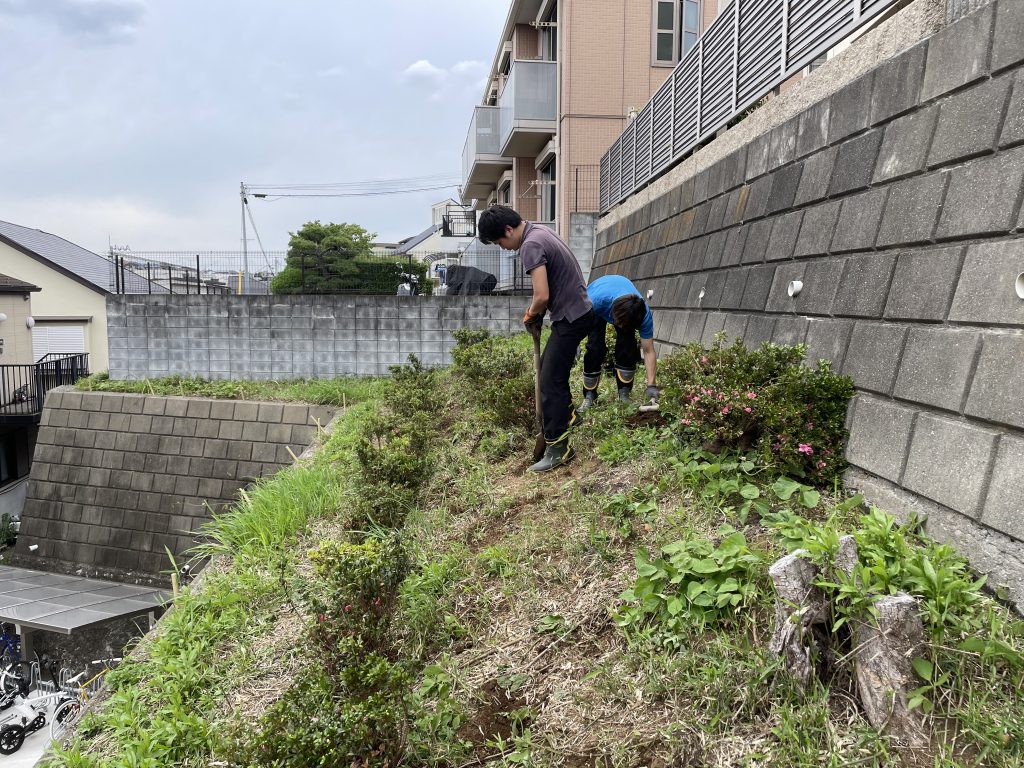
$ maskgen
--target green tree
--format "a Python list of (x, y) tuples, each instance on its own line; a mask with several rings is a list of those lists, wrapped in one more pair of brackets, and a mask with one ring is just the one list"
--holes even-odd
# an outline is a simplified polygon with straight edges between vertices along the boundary
[(291, 233), (285, 269), (270, 282), (273, 294), (336, 293), (358, 291), (363, 287), (364, 279), (360, 262), (365, 262), (371, 254), (372, 240), (376, 235), (355, 224), (341, 223), (320, 224), (319, 220), (305, 223), (298, 232)]

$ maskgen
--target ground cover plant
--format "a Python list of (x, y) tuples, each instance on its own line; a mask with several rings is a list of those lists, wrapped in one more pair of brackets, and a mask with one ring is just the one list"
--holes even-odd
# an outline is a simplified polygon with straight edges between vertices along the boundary
[[(110, 701), (52, 761), (55, 765), (352, 766), (1017, 766), (1024, 760), (1024, 626), (956, 552), (927, 538), (917, 521), (898, 522), (839, 484), (847, 383), (825, 367), (807, 367), (800, 348), (689, 347), (661, 362), (666, 405), (656, 419), (604, 397), (575, 432), (578, 459), (562, 471), (538, 477), (524, 474), (531, 440), (529, 339), (463, 334), (451, 370), (430, 372), (412, 362), (346, 416), (315, 458), (256, 487), (236, 509), (213, 522), (203, 554), (215, 555), (210, 567), (112, 680)], [(856, 696), (850, 628), (872, 621), (875, 600), (899, 591), (918, 600), (929, 643), (913, 665), (919, 680), (911, 699), (933, 735), (928, 748), (908, 749), (871, 727)], [(767, 569), (780, 557), (798, 549), (818, 566), (817, 584), (833, 606), (828, 652), (809, 687), (798, 686), (769, 647), (775, 601)], [(835, 565), (841, 536), (855, 538), (859, 559), (850, 575)], [(716, 411), (693, 404), (713, 390)], [(773, 448), (784, 434), (794, 450)], [(816, 467), (826, 448), (836, 460)]]

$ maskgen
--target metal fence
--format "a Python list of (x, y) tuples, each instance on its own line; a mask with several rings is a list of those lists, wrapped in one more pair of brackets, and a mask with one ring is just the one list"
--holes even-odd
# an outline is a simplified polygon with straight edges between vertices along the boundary
[(58, 354), (50, 353), (34, 364), (18, 365), (0, 365), (0, 423), (5, 422), (5, 417), (34, 415), (41, 412), (46, 393), (55, 387), (74, 383), (89, 374), (88, 354)]
[(625, 199), (680, 160), (748, 108), (842, 40), (901, 0), (734, 0), (720, 14), (601, 160), (601, 213)]
[(463, 252), (406, 253), (384, 252), (352, 259), (330, 250), (297, 256), (289, 260), (284, 252), (258, 253), (256, 257), (234, 252), (138, 252), (131, 254), (111, 254), (113, 292), (118, 293), (208, 294), (237, 295), (307, 294), (409, 295), (523, 293), (530, 287), (516, 254), (476, 243)]

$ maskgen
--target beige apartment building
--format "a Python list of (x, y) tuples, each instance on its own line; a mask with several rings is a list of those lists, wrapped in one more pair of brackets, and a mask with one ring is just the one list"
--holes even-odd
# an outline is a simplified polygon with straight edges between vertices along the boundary
[(631, 114), (643, 107), (700, 35), (731, 0), (512, 0), (480, 105), (474, 108), (464, 148), (461, 201), (480, 210), (494, 203), (509, 204), (529, 220), (549, 223), (567, 240), (570, 213), (596, 213), (599, 208), (599, 159), (624, 129)]

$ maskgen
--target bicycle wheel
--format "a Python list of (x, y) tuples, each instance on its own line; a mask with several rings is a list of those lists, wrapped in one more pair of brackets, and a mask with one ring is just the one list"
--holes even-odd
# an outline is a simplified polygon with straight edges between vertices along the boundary
[(22, 680), (29, 680), (31, 667), (28, 662), (16, 660), (4, 665), (0, 670), (0, 691), (7, 693), (15, 691), (19, 689)]
[(83, 709), (82, 702), (78, 699), (67, 699), (59, 704), (54, 710), (50, 726), (51, 739), (59, 740), (77, 724)]
[(13, 754), (19, 750), (24, 742), (25, 734), (25, 729), (19, 725), (15, 724), (13, 725), (6, 725), (0, 728), (0, 754), (7, 755)]

